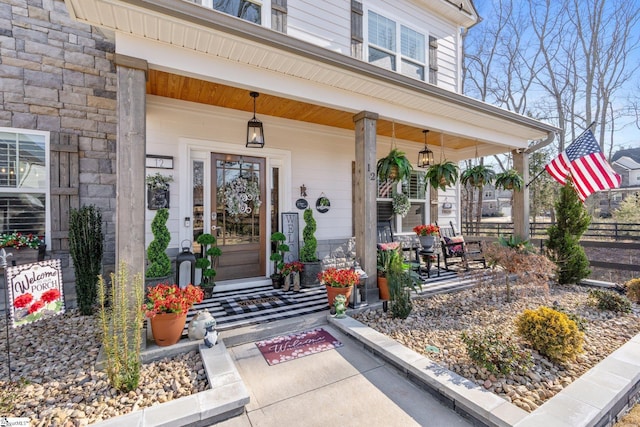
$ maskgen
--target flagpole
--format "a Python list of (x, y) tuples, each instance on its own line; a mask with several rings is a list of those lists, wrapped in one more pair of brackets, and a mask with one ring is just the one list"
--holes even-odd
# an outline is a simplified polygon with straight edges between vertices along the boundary
[[(525, 185), (525, 188), (528, 188), (535, 180), (539, 178), (542, 173), (547, 169), (543, 168), (538, 174)], [(593, 121), (580, 135), (573, 140), (574, 141), (580, 138), (581, 137), (596, 124), (596, 121)]]

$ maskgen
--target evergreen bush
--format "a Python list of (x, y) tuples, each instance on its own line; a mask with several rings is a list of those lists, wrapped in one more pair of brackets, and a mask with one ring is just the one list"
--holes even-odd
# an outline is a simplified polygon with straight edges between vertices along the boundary
[(634, 278), (625, 283), (624, 285), (626, 292), (627, 297), (632, 301), (636, 303), (640, 303), (640, 278)]
[(564, 313), (558, 311), (541, 305), (537, 310), (526, 310), (516, 319), (517, 333), (530, 343), (537, 351), (555, 361), (563, 362), (567, 360), (574, 359), (581, 352), (584, 339), (584, 334), (580, 332), (577, 324)]
[(158, 278), (168, 276), (172, 273), (171, 261), (166, 252), (168, 246), (170, 241), (170, 233), (166, 225), (169, 215), (169, 209), (163, 208), (156, 211), (156, 214), (151, 224), (151, 228), (154, 238), (147, 249), (147, 258), (149, 265), (146, 271), (146, 278)]
[(103, 277), (99, 276), (98, 285), (100, 309), (99, 318), (102, 334), (102, 342), (106, 360), (106, 369), (109, 382), (113, 388), (123, 392), (128, 392), (134, 390), (138, 387), (140, 376), (141, 359), (140, 357), (144, 311), (141, 307), (143, 303), (143, 286), (141, 274), (137, 274), (130, 284), (128, 270), (126, 264), (122, 261), (117, 272), (110, 275), (111, 281), (110, 297), (111, 305), (107, 308), (106, 303), (108, 291)]
[(521, 348), (515, 341), (512, 336), (504, 336), (501, 331), (490, 328), (489, 329), (476, 332), (461, 332), (461, 340), (465, 345), (468, 356), (478, 365), (485, 368), (490, 372), (496, 374), (500, 373), (505, 375), (514, 371), (519, 372), (523, 372), (527, 370), (532, 366), (533, 362), (532, 356), (530, 352)]
[(628, 298), (615, 292), (607, 290), (593, 289), (589, 291), (589, 299), (598, 309), (612, 311), (622, 313), (627, 313), (631, 312), (631, 303)]
[(304, 212), (303, 217), (305, 224), (303, 231), (303, 246), (300, 251), (300, 261), (305, 262), (314, 262), (318, 261), (316, 254), (317, 252), (317, 240), (315, 236), (315, 232), (317, 227), (315, 219), (313, 217), (313, 212), (311, 208), (307, 208)]
[(96, 302), (98, 277), (101, 271), (102, 265), (104, 236), (102, 230), (102, 215), (96, 206), (84, 206), (79, 209), (72, 209), (70, 213), (69, 230), (69, 248), (74, 267), (76, 280), (75, 285), (78, 307), (81, 314), (92, 315)]
[(579, 199), (571, 180), (569, 179), (561, 191), (559, 200), (555, 203), (556, 217), (556, 224), (551, 226), (548, 231), (549, 238), (546, 243), (550, 259), (558, 266), (558, 283), (563, 284), (577, 283), (590, 275), (589, 262), (585, 252), (579, 242), (582, 235), (588, 228), (591, 218), (583, 204)]

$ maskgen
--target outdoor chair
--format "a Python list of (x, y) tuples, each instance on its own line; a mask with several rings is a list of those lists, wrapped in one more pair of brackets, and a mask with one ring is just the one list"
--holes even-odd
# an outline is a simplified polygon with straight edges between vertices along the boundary
[(450, 227), (440, 227), (440, 237), (442, 257), (446, 270), (450, 270), (461, 267), (467, 271), (472, 266), (481, 266), (486, 269), (486, 261), (483, 251), (482, 241), (473, 241), (465, 238), (461, 235), (456, 233), (453, 223), (449, 221)]

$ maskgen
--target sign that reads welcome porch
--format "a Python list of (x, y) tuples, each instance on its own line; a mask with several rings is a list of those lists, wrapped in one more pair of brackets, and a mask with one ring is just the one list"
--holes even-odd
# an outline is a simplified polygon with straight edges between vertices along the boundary
[(9, 292), (9, 304), (11, 311), (12, 326), (15, 327), (35, 322), (39, 320), (64, 313), (63, 285), (60, 259), (56, 259), (6, 268), (6, 280)]

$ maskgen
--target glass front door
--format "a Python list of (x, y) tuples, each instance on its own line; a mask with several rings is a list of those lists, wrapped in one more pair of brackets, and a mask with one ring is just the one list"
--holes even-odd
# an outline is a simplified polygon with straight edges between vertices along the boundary
[(218, 240), (218, 245), (222, 252), (216, 272), (216, 281), (261, 276), (265, 275), (266, 220), (265, 189), (265, 158), (212, 153), (211, 162), (212, 195), (211, 200), (211, 232)]

